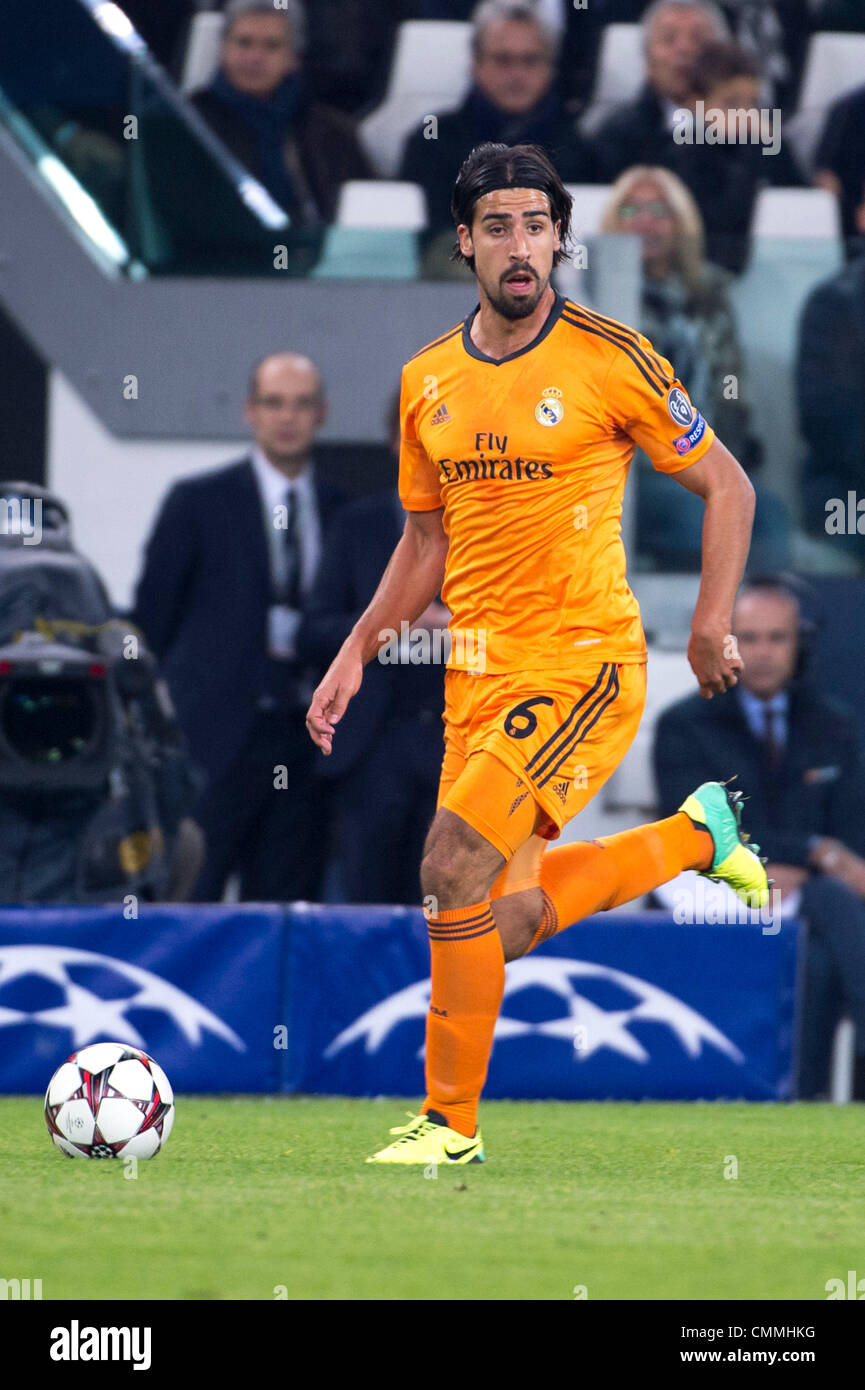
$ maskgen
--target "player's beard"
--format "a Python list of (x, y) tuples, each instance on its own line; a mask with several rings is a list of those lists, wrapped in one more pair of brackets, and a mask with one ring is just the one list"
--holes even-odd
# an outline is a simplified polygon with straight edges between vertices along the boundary
[[(483, 283), (483, 288), (491, 305), (496, 312), (508, 320), (519, 320), (530, 316), (535, 310), (549, 283), (548, 278), (542, 281), (536, 276), (536, 287), (533, 293), (515, 297), (507, 291), (504, 279), (501, 279), (494, 287)], [(526, 271), (526, 267), (511, 268), (506, 274), (512, 276), (518, 268)], [(526, 272), (533, 275), (533, 271)]]

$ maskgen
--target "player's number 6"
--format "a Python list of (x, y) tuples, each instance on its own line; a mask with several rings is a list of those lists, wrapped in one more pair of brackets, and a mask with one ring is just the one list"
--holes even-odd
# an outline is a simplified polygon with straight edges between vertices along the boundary
[[(504, 729), (507, 735), (514, 738), (524, 738), (533, 733), (537, 726), (537, 717), (532, 711), (532, 705), (553, 705), (553, 700), (549, 697), (539, 696), (523, 701), (508, 712), (504, 722)], [(520, 724), (516, 721), (526, 721)]]

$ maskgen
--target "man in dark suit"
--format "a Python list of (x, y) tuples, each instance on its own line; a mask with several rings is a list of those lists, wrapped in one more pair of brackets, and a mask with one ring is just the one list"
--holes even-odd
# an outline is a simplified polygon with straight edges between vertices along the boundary
[(239, 871), (242, 898), (250, 900), (314, 899), (318, 893), (325, 855), (324, 782), (314, 776), (315, 753), (305, 732), (304, 713), (314, 683), (299, 635), (303, 608), (318, 566), (324, 523), (341, 499), (315, 472), (310, 453), (326, 410), (319, 374), (311, 361), (291, 352), (266, 357), (253, 372), (245, 413), (256, 440), (249, 456), (229, 465), (176, 483), (164, 501), (148, 544), (133, 615), (159, 659), (192, 752), (209, 778), (197, 816), (206, 837), (209, 854), (194, 897), (206, 901), (220, 899), (229, 874)]
[(809, 935), (802, 1009), (799, 1092), (806, 1099), (825, 1093), (833, 1032), (841, 1008), (845, 1006), (856, 1024), (858, 1067), (865, 1064), (865, 767), (851, 713), (802, 677), (802, 619), (796, 593), (781, 581), (769, 577), (746, 584), (734, 609), (734, 630), (745, 668), (736, 687), (706, 703), (696, 696), (678, 702), (662, 713), (655, 732), (654, 767), (662, 816), (674, 811), (695, 781), (736, 777), (749, 794), (748, 823), (752, 838), (769, 858), (768, 873), (784, 899), (798, 891)]
[[(418, 871), (424, 839), (434, 814), (443, 753), (444, 660), (447, 650), (431, 641), (430, 650), (440, 661), (370, 662), (362, 686), (340, 723), (340, 737), (330, 758), (320, 758), (320, 773), (334, 784), (342, 896), (348, 902), (414, 903), (420, 891)], [(309, 600), (302, 636), (305, 647), (324, 668), (330, 663), (375, 591), (402, 532), (405, 516), (395, 487), (347, 504), (336, 512), (326, 534), (317, 585)], [(438, 600), (414, 623), (414, 629), (445, 632), (450, 614)], [(397, 396), (388, 421), (395, 456), (399, 451), (399, 400)]]

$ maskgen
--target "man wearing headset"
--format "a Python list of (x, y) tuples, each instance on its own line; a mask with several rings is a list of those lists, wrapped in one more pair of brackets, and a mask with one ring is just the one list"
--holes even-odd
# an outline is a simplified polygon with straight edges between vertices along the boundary
[(799, 911), (810, 927), (802, 1011), (799, 1098), (813, 1098), (826, 1092), (834, 1026), (842, 1009), (856, 1023), (858, 1079), (865, 1080), (865, 801), (862, 752), (852, 712), (830, 697), (806, 673), (811, 624), (804, 620), (795, 589), (776, 576), (746, 581), (733, 610), (733, 629), (744, 664), (737, 687), (709, 702), (688, 698), (671, 705), (660, 717), (655, 732), (654, 765), (662, 815), (680, 803), (682, 790), (704, 779), (728, 777), (732, 769), (753, 795), (748, 804), (749, 830), (769, 861), (766, 871), (784, 900), (800, 894)]

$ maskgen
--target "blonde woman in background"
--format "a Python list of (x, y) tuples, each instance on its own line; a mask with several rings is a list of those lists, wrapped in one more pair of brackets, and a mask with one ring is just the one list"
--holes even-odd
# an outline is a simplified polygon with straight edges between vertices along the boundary
[[(678, 374), (695, 405), (711, 420), (720, 438), (750, 473), (759, 466), (761, 446), (751, 433), (744, 364), (728, 294), (732, 275), (705, 260), (703, 223), (696, 202), (678, 177), (662, 167), (636, 166), (622, 173), (613, 186), (601, 224), (602, 232), (635, 234), (642, 240), (642, 288), (639, 327), (665, 357), (676, 363)], [(683, 490), (682, 498), (671, 499), (668, 488), (659, 496), (658, 476), (641, 456), (638, 489), (638, 537), (641, 551), (663, 568), (699, 569), (701, 523), (699, 501)], [(758, 488), (751, 566), (774, 569), (788, 562), (789, 524), (782, 502)]]

